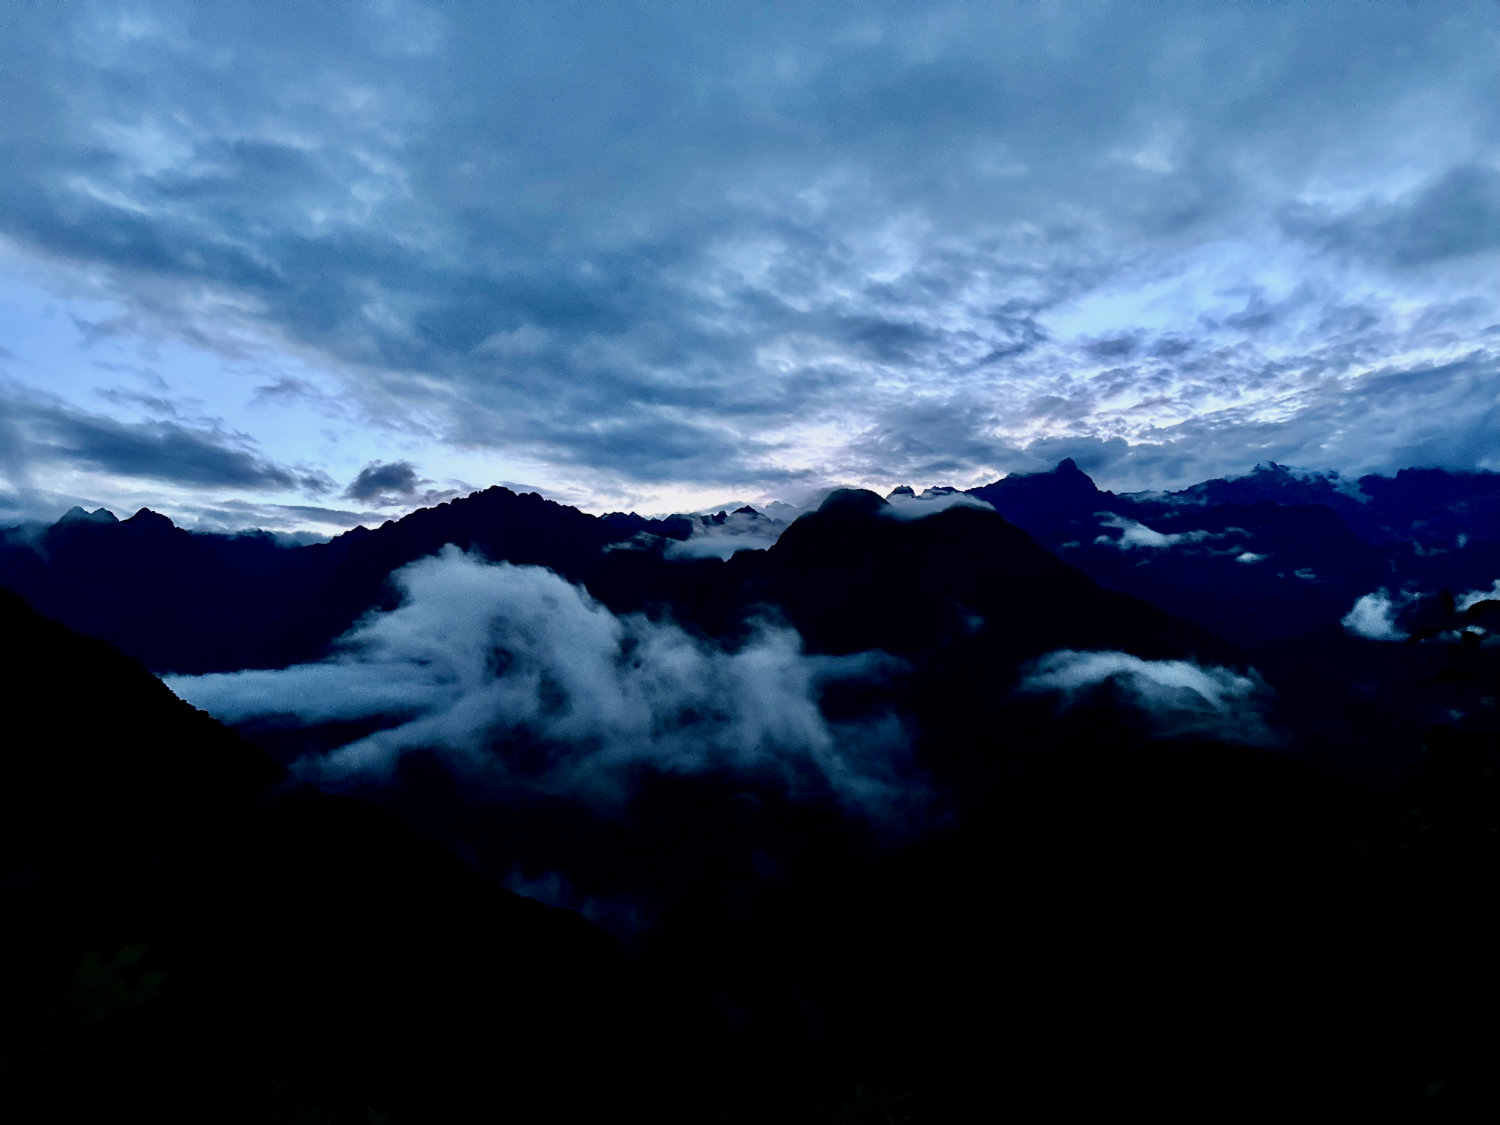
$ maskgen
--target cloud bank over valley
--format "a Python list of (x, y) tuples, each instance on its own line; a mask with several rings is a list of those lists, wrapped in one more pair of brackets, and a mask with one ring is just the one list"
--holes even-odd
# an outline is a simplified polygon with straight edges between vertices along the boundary
[(673, 624), (614, 614), (545, 568), (490, 564), (450, 547), (393, 575), (403, 600), (393, 611), (371, 613), (337, 644), (337, 655), (323, 662), (268, 670), (167, 678), (176, 693), (232, 725), (254, 718), (311, 725), (372, 719), (380, 729), (329, 752), (296, 763), (297, 772), (325, 787), (389, 780), (403, 753), (434, 750), (463, 782), (483, 789), (567, 796), (607, 809), (629, 800), (634, 772), (644, 769), (670, 774), (723, 774), (778, 788), (797, 800), (831, 800), (855, 816), (894, 827), (919, 812), (927, 797), (900, 721), (891, 711), (848, 723), (831, 723), (819, 710), (820, 691), (827, 683), (886, 679), (901, 666), (879, 652), (832, 658), (806, 655), (794, 630), (765, 624), (732, 652), (693, 637)]

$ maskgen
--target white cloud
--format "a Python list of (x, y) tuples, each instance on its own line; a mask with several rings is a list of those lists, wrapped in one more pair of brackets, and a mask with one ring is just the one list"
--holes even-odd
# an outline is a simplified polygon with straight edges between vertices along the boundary
[(950, 491), (934, 489), (927, 489), (920, 495), (893, 493), (887, 505), (880, 509), (881, 513), (903, 521), (923, 518), (954, 507), (970, 507), (993, 511), (993, 506), (977, 497), (958, 491)]
[(714, 558), (727, 559), (739, 550), (767, 549), (775, 543), (786, 525), (757, 512), (738, 509), (729, 513), (722, 523), (705, 522), (701, 516), (693, 518), (693, 531), (690, 539), (668, 543), (664, 551), (668, 558)]
[(1123, 652), (1059, 650), (1034, 661), (1025, 670), (1017, 690), (1024, 694), (1057, 694), (1065, 707), (1079, 702), (1084, 695), (1108, 683), (1119, 689), (1130, 702), (1150, 715), (1158, 733), (1166, 736), (1205, 735), (1223, 740), (1264, 746), (1277, 742), (1261, 711), (1271, 692), (1267, 684), (1253, 669), (1244, 675), (1220, 666), (1205, 666), (1186, 660), (1146, 660)]
[(888, 676), (897, 664), (881, 652), (839, 657), (805, 655), (795, 631), (766, 626), (734, 652), (707, 645), (673, 625), (614, 615), (582, 590), (543, 568), (487, 564), (451, 546), (394, 574), (404, 600), (395, 610), (367, 615), (339, 644), (336, 657), (284, 669), (169, 678), (177, 694), (228, 723), (281, 714), (308, 723), (384, 717), (384, 729), (295, 767), (302, 775), (331, 788), (356, 779), (387, 779), (405, 751), (429, 748), (477, 784), (569, 795), (608, 807), (628, 797), (630, 771), (643, 767), (687, 775), (723, 771), (779, 785), (796, 798), (832, 796), (846, 809), (892, 825), (915, 813), (925, 793), (913, 774), (903, 729), (889, 714), (851, 727), (828, 723), (818, 706), (821, 685), (833, 680)]
[(1124, 551), (1140, 548), (1154, 550), (1159, 550), (1186, 544), (1193, 544), (1221, 539), (1234, 532), (1214, 533), (1202, 530), (1172, 533), (1163, 533), (1133, 519), (1112, 513), (1097, 513), (1102, 526), (1118, 530), (1122, 533), (1118, 539), (1105, 535), (1098, 536), (1094, 541), (1096, 545), (1114, 546)]
[(1393, 595), (1383, 588), (1359, 598), (1349, 612), (1342, 618), (1341, 623), (1346, 630), (1354, 635), (1373, 640), (1394, 641), (1404, 640), (1407, 634), (1396, 627), (1395, 618), (1398, 611), (1410, 602), (1410, 597), (1403, 595)]
[(1455, 608), (1460, 612), (1464, 612), (1479, 601), (1500, 599), (1500, 579), (1497, 579), (1489, 590), (1482, 590), (1470, 591), (1460, 595), (1455, 600)]

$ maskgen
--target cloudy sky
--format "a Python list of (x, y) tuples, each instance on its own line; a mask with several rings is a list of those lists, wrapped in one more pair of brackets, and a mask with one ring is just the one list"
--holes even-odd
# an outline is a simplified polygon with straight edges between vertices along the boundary
[(832, 484), (970, 486), (1073, 456), (1107, 488), (1161, 488), (1248, 469), (1260, 460), (1362, 473), (1415, 464), (1500, 468), (1500, 17), (1493, 4), (852, 3), (135, 4), (6, 4), (0, 26), (0, 517), (55, 516), (71, 504), (158, 508), (189, 526), (308, 528), (327, 533), (494, 482), (522, 486), (589, 509), (661, 512), (732, 500), (797, 499)]

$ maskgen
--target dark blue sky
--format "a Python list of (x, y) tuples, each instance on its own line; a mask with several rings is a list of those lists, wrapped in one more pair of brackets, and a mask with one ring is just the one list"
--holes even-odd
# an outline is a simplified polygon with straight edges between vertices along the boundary
[(1500, 468), (1500, 113), (1500, 12), (1491, 4), (444, 4), (72, 4), (7, 5), (0, 27), (0, 517), (54, 516), (73, 503), (156, 507), (191, 525), (339, 529), (465, 490), (505, 481), (588, 507), (664, 511), (730, 499), (800, 498), (833, 484), (975, 484), (1073, 456), (1107, 488), (1159, 488), (1246, 469), (1262, 459), (1354, 473), (1416, 464)]

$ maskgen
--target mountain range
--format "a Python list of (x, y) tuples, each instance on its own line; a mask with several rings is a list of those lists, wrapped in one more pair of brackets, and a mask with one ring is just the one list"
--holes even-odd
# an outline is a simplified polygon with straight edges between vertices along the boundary
[(499, 487), (312, 546), (188, 532), (146, 509), (123, 521), (102, 510), (0, 532), (0, 628), (9, 656), (0, 887), (6, 917), (0, 1099), (21, 1120), (68, 1120), (136, 1110), (158, 1120), (377, 1121), (546, 1120), (646, 1114), (663, 1121), (1041, 1121), (1139, 1110), (1174, 1122), (1327, 1116), (1386, 1121), (1488, 1121), (1499, 1104), (1488, 1017), (1500, 995), (1486, 906), (1500, 838), (1493, 583), (1500, 574), (1500, 476), (1419, 470), (1353, 481), (1271, 465), (1177, 493), (1113, 495), (1070, 462), (973, 490), (838, 491), (800, 517), (748, 508), (707, 517), (596, 516)]
[[(391, 572), (451, 542), (496, 561), (545, 566), (566, 578), (606, 592), (612, 605), (681, 603), (685, 564), (656, 570), (623, 562), (622, 545), (656, 561), (713, 561), (712, 548), (773, 543), (786, 521), (748, 508), (711, 517), (650, 520), (624, 513), (595, 517), (539, 497), (496, 487), (370, 529), (359, 527), (326, 543), (286, 548), (268, 533), (214, 534), (186, 532), (147, 508), (122, 521), (106, 511), (73, 510), (56, 523), (0, 529), (0, 582), (59, 620), (112, 642), (157, 672), (197, 673), (282, 665), (315, 657), (386, 594)], [(1058, 557), (1107, 588), (1135, 594), (1240, 646), (1287, 640), (1339, 622), (1358, 598), (1380, 588), (1459, 591), (1489, 588), (1500, 568), (1500, 474), (1415, 470), (1351, 481), (1267, 463), (1244, 477), (1211, 481), (1171, 494), (1103, 492), (1069, 459), (1050, 472), (1012, 476), (969, 491)], [(682, 548), (705, 542), (701, 555)]]

